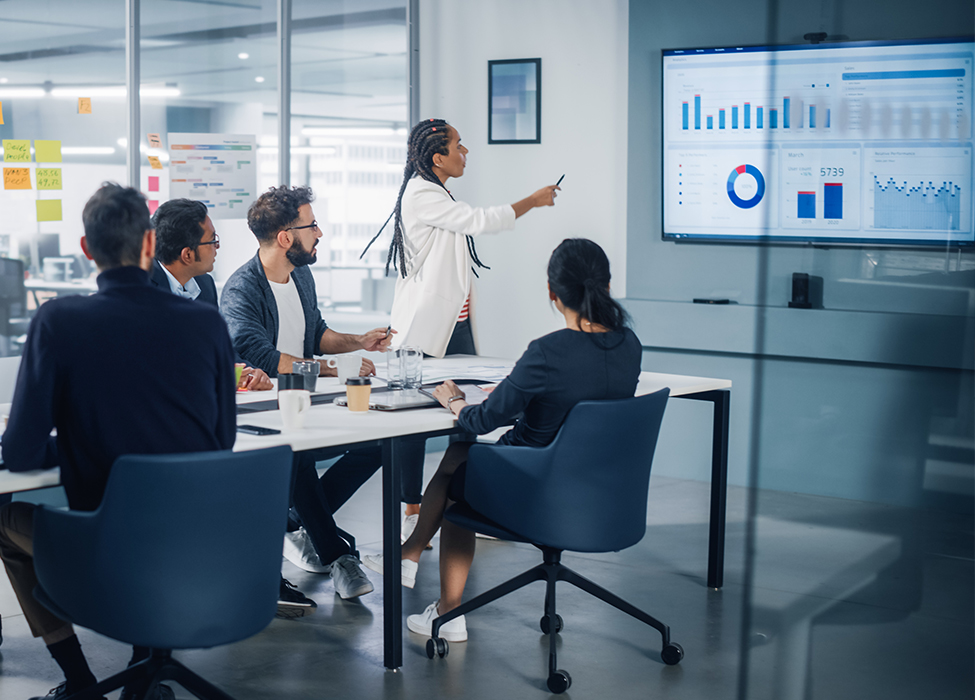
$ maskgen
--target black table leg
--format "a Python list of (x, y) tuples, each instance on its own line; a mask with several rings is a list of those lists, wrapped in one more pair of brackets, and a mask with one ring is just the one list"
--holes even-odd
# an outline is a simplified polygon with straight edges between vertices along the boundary
[(382, 454), (383, 474), (383, 551), (384, 565), (383, 586), (384, 608), (383, 618), (384, 636), (384, 667), (394, 670), (402, 667), (403, 653), (401, 569), (401, 548), (400, 537), (401, 533), (400, 510), (401, 492), (399, 467), (395, 464), (397, 440), (391, 438), (383, 440)]
[(712, 453), (707, 583), (708, 587), (717, 589), (723, 586), (727, 487), (730, 390), (715, 390), (674, 397), (707, 401), (714, 404), (712, 440)]

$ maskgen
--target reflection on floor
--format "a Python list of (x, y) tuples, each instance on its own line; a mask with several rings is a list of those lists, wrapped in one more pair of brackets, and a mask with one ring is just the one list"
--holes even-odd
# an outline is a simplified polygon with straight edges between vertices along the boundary
[[(719, 592), (705, 588), (708, 485), (655, 476), (651, 485), (651, 523), (643, 542), (616, 555), (565, 555), (567, 564), (665, 621), (687, 655), (678, 667), (666, 667), (659, 658), (660, 638), (656, 632), (568, 586), (559, 590), (559, 611), (567, 625), (561, 636), (559, 664), (573, 676), (568, 698), (680, 698), (684, 700), (747, 698), (969, 699), (975, 695), (972, 517), (773, 492), (760, 494), (750, 632), (742, 634), (745, 522), (745, 490), (730, 489), (725, 587)], [(301, 621), (274, 621), (263, 633), (234, 646), (178, 654), (187, 664), (241, 700), (291, 698), (544, 698), (548, 642), (538, 630), (544, 588), (537, 583), (467, 618), (470, 642), (452, 645), (447, 660), (427, 660), (422, 639), (406, 631), (404, 667), (396, 674), (382, 669), (382, 596), (376, 576), (377, 591), (356, 602), (341, 602), (327, 577), (304, 573), (285, 563), (284, 574), (320, 604), (316, 614)], [(5, 580), (0, 586), (4, 641), (0, 651), (0, 699), (16, 700), (45, 692), (60, 681), (59, 671), (39, 641), (32, 639)], [(480, 541), (468, 591), (479, 592), (537, 563), (536, 550), (525, 545)], [(380, 549), (380, 481), (375, 477), (339, 514), (340, 525), (356, 534), (363, 553)], [(109, 675), (129, 658), (125, 647), (82, 630), (80, 639), (98, 677)], [(436, 548), (424, 556), (415, 590), (404, 590), (404, 611), (419, 612), (438, 596)], [(746, 643), (744, 693), (739, 694), (743, 639)], [(177, 686), (177, 698), (191, 697)]]

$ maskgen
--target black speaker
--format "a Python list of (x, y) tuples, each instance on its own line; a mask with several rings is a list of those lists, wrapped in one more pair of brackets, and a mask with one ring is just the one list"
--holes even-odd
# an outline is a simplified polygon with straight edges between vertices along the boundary
[(792, 280), (792, 298), (787, 305), (791, 308), (822, 308), (822, 277), (811, 276), (806, 273), (793, 273)]

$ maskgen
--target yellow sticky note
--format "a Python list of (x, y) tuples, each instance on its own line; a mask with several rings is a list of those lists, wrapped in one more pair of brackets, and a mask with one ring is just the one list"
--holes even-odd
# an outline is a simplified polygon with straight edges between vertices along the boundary
[(61, 144), (61, 140), (34, 140), (35, 154), (35, 162), (41, 163), (44, 162), (62, 162)]
[(61, 168), (37, 168), (35, 172), (37, 181), (37, 190), (62, 190), (62, 172)]
[(163, 167), (159, 157), (150, 155), (148, 159), (152, 169), (163, 169)]
[(2, 101), (0, 101), (0, 125), (4, 124), (3, 114), (2, 105)]
[(148, 143), (149, 147), (157, 149), (162, 147), (160, 135), (157, 133), (147, 133)]
[(80, 97), (78, 100), (78, 114), (92, 114), (91, 98), (84, 97)]
[(62, 204), (61, 200), (36, 200), (37, 222), (50, 221), (62, 221)]
[(21, 189), (31, 189), (30, 171), (29, 168), (3, 168), (4, 182), (4, 189), (10, 190)]
[(5, 139), (2, 141), (4, 150), (4, 162), (30, 162), (30, 140), (19, 140)]

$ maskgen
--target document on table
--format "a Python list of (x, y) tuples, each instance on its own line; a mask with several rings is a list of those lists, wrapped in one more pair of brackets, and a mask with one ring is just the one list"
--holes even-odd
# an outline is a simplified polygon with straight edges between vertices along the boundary
[(461, 379), (477, 381), (487, 383), (496, 383), (505, 379), (514, 367), (514, 362), (491, 360), (476, 364), (470, 364), (470, 357), (459, 361), (450, 357), (430, 362), (424, 362), (423, 369), (423, 378), (424, 384), (442, 382), (448, 379), (455, 380)]

